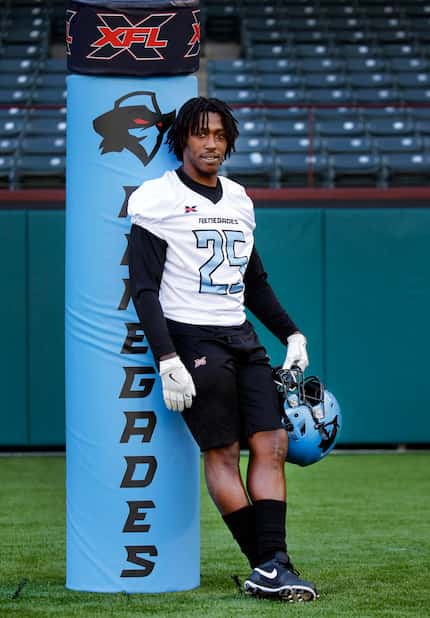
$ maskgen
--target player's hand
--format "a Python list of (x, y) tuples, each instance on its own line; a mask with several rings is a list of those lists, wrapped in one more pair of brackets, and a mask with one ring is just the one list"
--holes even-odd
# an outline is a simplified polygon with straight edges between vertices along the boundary
[(190, 408), (192, 404), (192, 397), (196, 395), (195, 387), (191, 376), (178, 356), (164, 360), (160, 360), (160, 375), (162, 382), (162, 389), (164, 401), (166, 405), (170, 410), (182, 412), (185, 408)]
[(307, 340), (302, 333), (294, 333), (287, 338), (288, 345), (287, 352), (282, 368), (289, 370), (296, 364), (303, 371), (308, 367), (309, 363), (306, 347)]

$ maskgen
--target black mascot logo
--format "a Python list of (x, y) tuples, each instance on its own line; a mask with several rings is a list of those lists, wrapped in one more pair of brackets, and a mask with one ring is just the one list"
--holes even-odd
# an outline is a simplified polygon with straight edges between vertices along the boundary
[[(142, 91), (136, 91), (123, 96), (115, 101), (113, 109), (101, 115), (94, 120), (93, 126), (96, 132), (103, 137), (99, 147), (102, 155), (109, 152), (120, 152), (124, 149), (128, 150), (136, 156), (146, 166), (150, 163), (159, 150), (165, 134), (172, 124), (176, 116), (176, 110), (163, 114), (160, 109), (154, 92)], [(141, 143), (148, 137), (143, 132), (153, 127), (157, 130), (156, 141), (149, 153)], [(153, 110), (141, 102), (143, 97), (152, 102)], [(128, 105), (121, 105), (127, 100)], [(137, 99), (140, 104), (136, 104)], [(137, 135), (131, 132), (135, 131)]]

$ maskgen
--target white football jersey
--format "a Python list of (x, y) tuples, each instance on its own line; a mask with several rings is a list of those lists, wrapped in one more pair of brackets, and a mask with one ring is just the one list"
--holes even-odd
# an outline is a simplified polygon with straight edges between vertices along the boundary
[(167, 243), (166, 258), (159, 293), (160, 301), (165, 318), (189, 324), (234, 326), (242, 324), (246, 318), (244, 308), (244, 286), (243, 279), (253, 246), (253, 233), (255, 222), (253, 204), (242, 186), (233, 181), (221, 176), (223, 196), (216, 204), (186, 186), (173, 171), (167, 171), (162, 177), (144, 182), (129, 198), (128, 211), (133, 223), (146, 229)]

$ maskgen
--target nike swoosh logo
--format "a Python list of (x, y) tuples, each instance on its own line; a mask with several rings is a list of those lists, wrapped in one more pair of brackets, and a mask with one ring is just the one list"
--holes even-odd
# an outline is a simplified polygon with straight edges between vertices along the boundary
[(277, 574), (277, 569), (275, 568), (270, 572), (265, 571), (259, 568), (255, 568), (256, 571), (265, 577), (269, 579), (273, 579), (276, 578)]
[(174, 375), (171, 373), (168, 374), (170, 379), (174, 382), (178, 384), (180, 384), (180, 382), (179, 381), (175, 379)]

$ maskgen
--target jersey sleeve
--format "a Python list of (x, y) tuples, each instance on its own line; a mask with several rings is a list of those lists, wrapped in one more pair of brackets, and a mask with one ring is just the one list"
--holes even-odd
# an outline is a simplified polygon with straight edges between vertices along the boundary
[(245, 305), (280, 341), (286, 345), (288, 336), (300, 330), (281, 305), (268, 281), (268, 276), (264, 268), (260, 257), (254, 245), (244, 278), (245, 290)]
[(159, 299), (159, 291), (165, 259), (166, 249), (166, 242), (137, 224), (132, 224), (129, 240), (129, 265), (131, 296), (140, 322), (155, 358), (159, 360), (161, 356), (175, 352), (175, 348), (170, 336)]
[(147, 181), (144, 183), (130, 195), (128, 202), (128, 214), (131, 218), (131, 223), (147, 230), (159, 238), (165, 240), (163, 228), (163, 221), (169, 214), (169, 204), (172, 202), (167, 199), (170, 193), (169, 186), (163, 177), (158, 179)]

